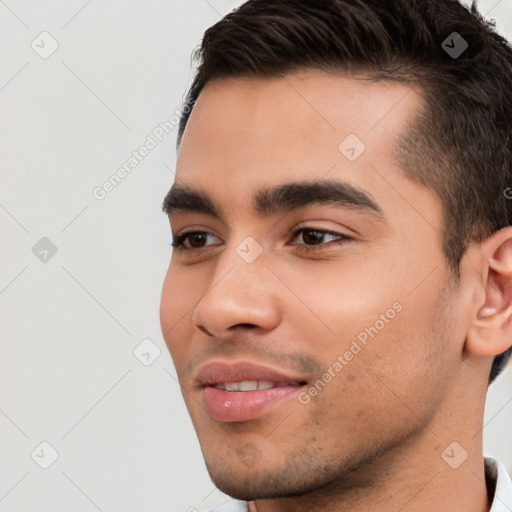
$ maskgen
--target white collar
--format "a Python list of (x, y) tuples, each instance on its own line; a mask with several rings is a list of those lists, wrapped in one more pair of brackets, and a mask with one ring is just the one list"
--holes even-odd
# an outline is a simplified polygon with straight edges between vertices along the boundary
[(495, 490), (491, 508), (489, 512), (512, 512), (512, 481), (504, 465), (499, 460), (488, 457), (485, 460), (486, 478), (492, 479), (495, 483)]

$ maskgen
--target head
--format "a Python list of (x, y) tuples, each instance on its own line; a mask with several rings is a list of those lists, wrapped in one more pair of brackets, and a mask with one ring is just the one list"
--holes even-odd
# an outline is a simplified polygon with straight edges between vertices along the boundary
[[(333, 483), (398, 450), (436, 424), (445, 424), (447, 409), (459, 403), (461, 417), (471, 412), (471, 397), (481, 396), (503, 368), (511, 355), (512, 245), (512, 204), (506, 191), (512, 182), (512, 49), (473, 8), (472, 13), (455, 0), (371, 0), (275, 1), (251, 0), (207, 30), (198, 53), (200, 63), (186, 100), (179, 128), (176, 181), (164, 202), (175, 238), (185, 242), (173, 252), (162, 295), (161, 314), (162, 327), (211, 476), (223, 491), (240, 498), (301, 494)], [(204, 402), (206, 372), (197, 373), (211, 362), (251, 362), (293, 375), (295, 390), (276, 407), (252, 418), (215, 418)]]

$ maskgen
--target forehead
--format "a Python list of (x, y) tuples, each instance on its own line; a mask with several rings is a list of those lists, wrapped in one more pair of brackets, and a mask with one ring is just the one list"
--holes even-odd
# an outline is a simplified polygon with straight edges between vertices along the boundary
[(420, 94), (407, 84), (391, 82), (372, 82), (361, 77), (356, 78), (315, 70), (303, 70), (273, 79), (236, 78), (213, 80), (203, 89), (189, 119), (178, 155), (176, 182), (208, 191), (217, 201), (240, 211), (244, 204), (253, 202), (254, 191), (284, 183), (320, 179), (339, 180), (366, 191), (373, 197), (379, 197), (386, 186), (386, 178), (392, 174), (394, 180), (406, 180), (393, 156), (393, 149), (398, 137), (414, 117), (422, 101)]

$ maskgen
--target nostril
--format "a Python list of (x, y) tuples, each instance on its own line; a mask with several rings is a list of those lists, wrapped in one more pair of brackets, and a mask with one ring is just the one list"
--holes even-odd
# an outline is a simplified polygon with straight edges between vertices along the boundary
[(256, 328), (257, 326), (253, 324), (247, 323), (239, 323), (229, 328), (233, 330), (239, 327), (250, 328)]

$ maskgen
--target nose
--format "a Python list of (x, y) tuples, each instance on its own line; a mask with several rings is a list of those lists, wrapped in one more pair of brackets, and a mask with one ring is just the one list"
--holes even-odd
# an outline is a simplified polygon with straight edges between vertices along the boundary
[(224, 252), (220, 259), (208, 287), (192, 313), (192, 324), (206, 335), (221, 339), (225, 339), (233, 336), (233, 331), (246, 328), (260, 331), (269, 331), (273, 329), (280, 323), (281, 311), (277, 294), (278, 283), (272, 273), (267, 267), (262, 256), (251, 263), (244, 262), (235, 251)]

